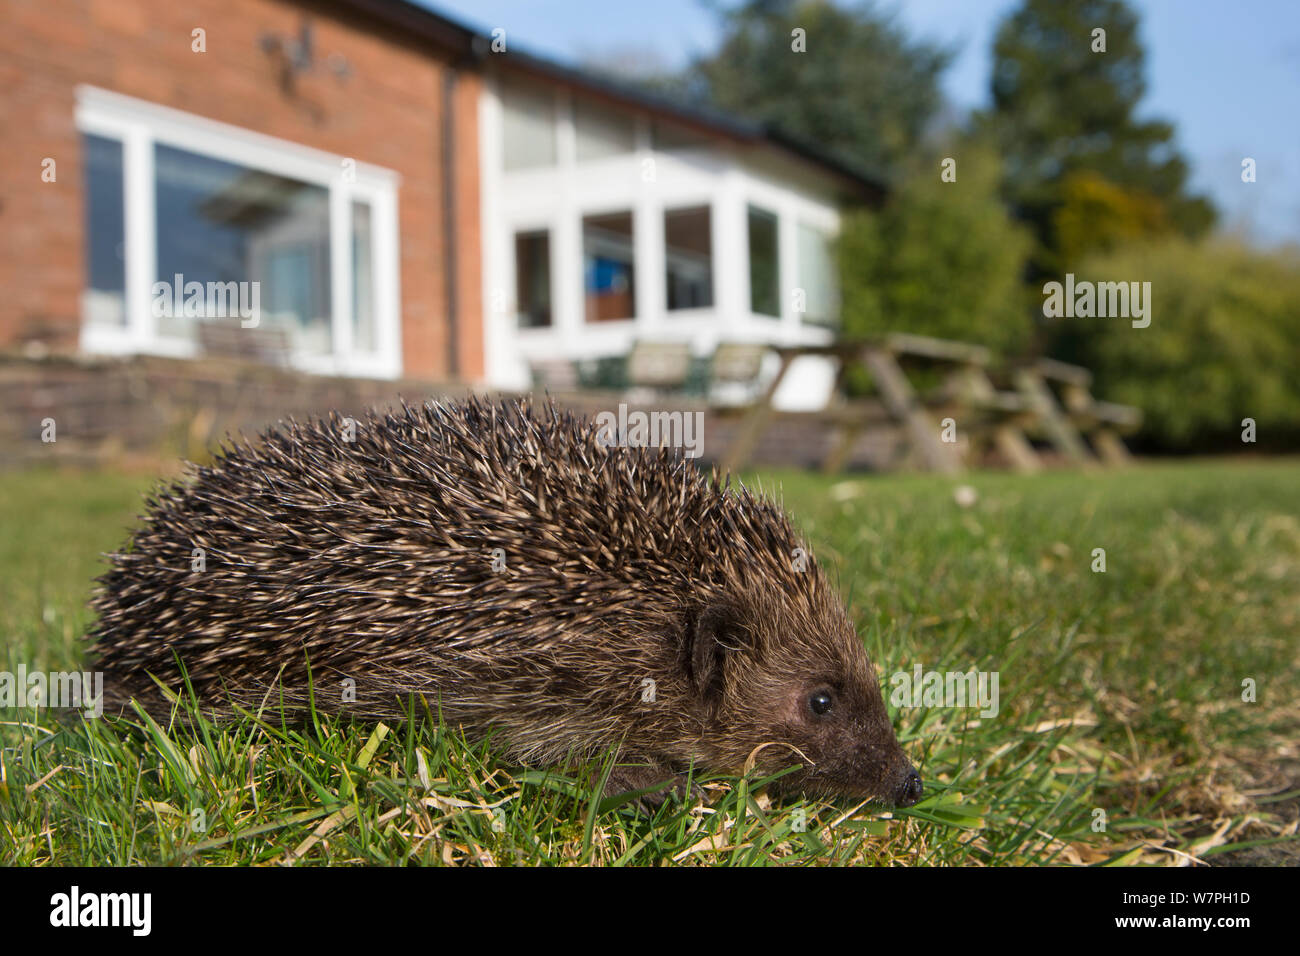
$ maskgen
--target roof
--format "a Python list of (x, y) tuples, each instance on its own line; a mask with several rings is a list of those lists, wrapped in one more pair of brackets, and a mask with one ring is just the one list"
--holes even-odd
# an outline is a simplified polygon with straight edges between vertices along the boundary
[(873, 175), (812, 144), (779, 129), (772, 124), (751, 121), (708, 108), (686, 105), (636, 86), (513, 49), (506, 53), (491, 53), (492, 37), (464, 24), (407, 0), (333, 0), (335, 5), (352, 9), (357, 13), (440, 47), (460, 65), (484, 66), (489, 59), (503, 68), (524, 72), (623, 106), (640, 109), (705, 133), (747, 145), (766, 145), (814, 166), (844, 182), (864, 198), (881, 200), (887, 188), (882, 178)]

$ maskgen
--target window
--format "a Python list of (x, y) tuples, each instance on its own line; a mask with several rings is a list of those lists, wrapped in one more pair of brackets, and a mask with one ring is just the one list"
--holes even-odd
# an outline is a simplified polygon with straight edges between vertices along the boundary
[(550, 93), (538, 92), (505, 83), (502, 88), (503, 140), (504, 166), (507, 171), (555, 165), (556, 161), (556, 130), (554, 98)]
[[(253, 306), (253, 296), (240, 288), (256, 283), (259, 328), (284, 331), (297, 351), (323, 356), (332, 352), (329, 193), (327, 188), (160, 144), (154, 154), (157, 282), (164, 285), (219, 284), (235, 283), (243, 305)], [(196, 309), (186, 306), (177, 314), (174, 305), (178, 298), (174, 290), (160, 299), (158, 334), (196, 339), (198, 322), (245, 315), (225, 304), (219, 309)]]
[(674, 310), (711, 307), (713, 303), (711, 216), (709, 206), (664, 211), (664, 216), (667, 295), (667, 309)]
[(516, 302), (519, 327), (524, 328), (548, 327), (552, 324), (550, 273), (550, 254), (549, 233), (545, 230), (517, 233), (515, 237)]
[(371, 203), (354, 200), (352, 208), (353, 305), (352, 309), (353, 327), (353, 347), (363, 352), (375, 352), (377, 341), (376, 337), (374, 291), (374, 254)]
[(635, 318), (635, 287), (633, 217), (631, 211), (611, 214), (584, 217), (582, 221), (584, 264), (585, 316), (588, 323)]
[(748, 206), (748, 235), (751, 311), (758, 314), (780, 317), (778, 232), (776, 215), (756, 207)]
[(635, 147), (634, 122), (629, 114), (587, 101), (579, 100), (574, 103), (574, 120), (577, 161), (582, 162), (632, 152)]
[(101, 327), (120, 328), (125, 325), (125, 234), (123, 168), (123, 148), (121, 142), (95, 135), (83, 135), (86, 258), (87, 272), (83, 296), (83, 310), (87, 323)]
[(798, 226), (798, 259), (799, 287), (805, 292), (803, 321), (821, 325), (835, 325), (839, 316), (839, 299), (838, 284), (831, 236), (801, 222)]
[(82, 347), (91, 352), (164, 354), (182, 357), (225, 346), (225, 333), (207, 336), (206, 323), (219, 323), (248, 334), (249, 354), (282, 357), (308, 371), (389, 377), (401, 372), (395, 175), (381, 169), (110, 92), (80, 86), (76, 116), (84, 148), (87, 260)]

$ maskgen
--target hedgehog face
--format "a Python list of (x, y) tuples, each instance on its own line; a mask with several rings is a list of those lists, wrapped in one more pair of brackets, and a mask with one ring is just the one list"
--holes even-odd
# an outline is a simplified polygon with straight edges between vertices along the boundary
[(778, 791), (877, 799), (890, 805), (909, 806), (921, 799), (921, 780), (897, 741), (871, 663), (836, 598), (819, 608), (791, 607), (788, 600), (767, 601), (761, 598), (712, 607), (699, 615), (692, 649), (691, 674), (707, 706), (715, 745), (721, 745), (720, 762), (738, 770), (758, 747), (754, 766), (770, 774), (799, 763), (800, 769), (779, 779)]
[(874, 798), (891, 805), (912, 806), (921, 796), (920, 778), (898, 743), (870, 665), (850, 670), (847, 677), (833, 678), (829, 673), (806, 672), (806, 676), (781, 697), (773, 737), (797, 747), (809, 760), (804, 769), (781, 781), (784, 789), (799, 789), (806, 792), (862, 798)]

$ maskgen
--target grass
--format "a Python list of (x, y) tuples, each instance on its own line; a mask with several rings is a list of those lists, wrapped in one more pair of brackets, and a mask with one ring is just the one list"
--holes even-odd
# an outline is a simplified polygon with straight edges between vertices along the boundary
[[(896, 671), (997, 671), (1001, 712), (987, 720), (968, 708), (892, 707), (900, 738), (926, 776), (927, 798), (909, 811), (814, 801), (772, 805), (755, 779), (706, 780), (707, 807), (668, 803), (650, 819), (596, 794), (601, 765), (530, 771), (496, 760), (489, 744), (469, 744), (424, 713), (391, 727), (319, 718), (305, 727), (283, 726), (268, 713), (227, 726), (56, 718), (44, 710), (0, 708), (0, 862), (15, 864), (512, 864), (935, 864), (1296, 862), (1300, 658), (1300, 462), (1165, 463), (1099, 474), (977, 475), (959, 480), (897, 476), (838, 480), (797, 473), (767, 474), (840, 582), (886, 686)], [(41, 472), (0, 474), (0, 627), (5, 638), (4, 670), (64, 670), (80, 664), (89, 587), (103, 552), (120, 544), (150, 481), (134, 474)], [(963, 482), (978, 492), (971, 507), (956, 505), (953, 492)], [(1105, 548), (1105, 573), (1092, 571), (1095, 548)], [(1254, 681), (1255, 702), (1242, 701), (1245, 680)]]

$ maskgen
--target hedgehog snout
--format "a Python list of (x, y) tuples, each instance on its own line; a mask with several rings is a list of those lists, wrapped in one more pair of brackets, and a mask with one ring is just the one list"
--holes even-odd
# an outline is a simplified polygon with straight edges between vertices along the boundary
[(909, 807), (914, 805), (921, 799), (923, 792), (923, 784), (919, 773), (909, 765), (907, 771), (903, 776), (901, 784), (897, 788), (893, 801), (897, 807)]

